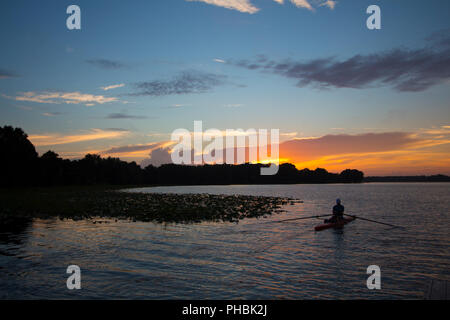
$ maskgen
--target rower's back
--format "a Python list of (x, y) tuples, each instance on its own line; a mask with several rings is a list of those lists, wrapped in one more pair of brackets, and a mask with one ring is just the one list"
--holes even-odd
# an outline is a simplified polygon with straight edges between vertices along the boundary
[(339, 199), (336, 200), (336, 204), (333, 208), (333, 215), (341, 217), (343, 216), (345, 208), (344, 207), (341, 203), (341, 200)]

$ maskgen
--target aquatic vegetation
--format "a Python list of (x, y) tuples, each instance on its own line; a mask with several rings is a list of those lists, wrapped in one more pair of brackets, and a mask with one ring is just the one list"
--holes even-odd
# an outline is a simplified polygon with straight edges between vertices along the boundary
[(135, 221), (151, 221), (163, 223), (195, 223), (205, 221), (223, 221), (236, 222), (245, 218), (256, 218), (284, 211), (283, 206), (295, 203), (299, 201), (287, 198), (238, 195), (182, 194), (156, 194), (121, 192), (113, 189), (103, 188), (63, 188), (61, 189), (40, 189), (17, 192), (2, 192), (1, 199), (5, 205), (0, 209), (0, 221), (14, 217), (41, 218), (58, 217), (62, 219), (69, 218), (75, 220), (103, 217), (122, 219), (129, 219)]

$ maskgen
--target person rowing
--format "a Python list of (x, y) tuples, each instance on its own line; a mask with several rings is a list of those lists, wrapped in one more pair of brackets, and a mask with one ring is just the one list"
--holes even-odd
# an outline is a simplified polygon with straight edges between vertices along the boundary
[(338, 199), (336, 199), (336, 205), (334, 205), (332, 211), (333, 213), (332, 218), (325, 222), (330, 222), (334, 223), (343, 220), (344, 211), (344, 207), (341, 203), (341, 201), (338, 197)]

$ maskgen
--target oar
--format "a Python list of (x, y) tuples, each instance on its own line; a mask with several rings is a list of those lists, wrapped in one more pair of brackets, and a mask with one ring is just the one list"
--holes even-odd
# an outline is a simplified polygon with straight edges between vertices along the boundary
[(306, 219), (316, 218), (323, 217), (327, 217), (331, 215), (329, 214), (325, 215), (319, 215), (304, 217), (295, 218), (282, 220), (277, 221), (273, 221), (271, 222), (277, 223), (290, 221)]
[(365, 218), (358, 216), (346, 214), (343, 215), (349, 216), (354, 218), (363, 220), (371, 222), (385, 225), (390, 226), (396, 228), (403, 228), (404, 230), (404, 227), (394, 225), (387, 223), (377, 221)]

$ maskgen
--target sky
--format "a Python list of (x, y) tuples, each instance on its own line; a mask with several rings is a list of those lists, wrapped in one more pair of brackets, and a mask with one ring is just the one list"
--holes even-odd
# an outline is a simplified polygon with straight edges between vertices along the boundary
[[(77, 159), (90, 152), (144, 164), (161, 164), (171, 157), (171, 132), (182, 127), (192, 132), (195, 120), (203, 121), (203, 129), (280, 129), (280, 159), (294, 164), (300, 169), (321, 167), (333, 172), (351, 168), (362, 170), (368, 175), (450, 174), (450, 2), (446, 0), (421, 1), (345, 0), (222, 0), (82, 1), (34, 1), (6, 0), (0, 2), (0, 125), (22, 127), (40, 154), (52, 149), (64, 158)], [(66, 8), (74, 3), (81, 8), (81, 30), (68, 30)], [(379, 5), (381, 12), (381, 30), (369, 30), (366, 25), (368, 5)]]

